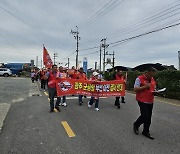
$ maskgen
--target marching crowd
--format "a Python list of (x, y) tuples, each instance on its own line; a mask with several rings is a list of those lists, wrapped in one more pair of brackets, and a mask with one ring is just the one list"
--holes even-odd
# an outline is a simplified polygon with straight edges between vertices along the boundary
[[(42, 69), (39, 71), (32, 71), (31, 74), (31, 78), (32, 82), (33, 82), (39, 78), (41, 82), (41, 89), (45, 91), (46, 91), (46, 86), (48, 87), (47, 90), (48, 88), (50, 103), (50, 112), (53, 112), (55, 107), (58, 111), (60, 111), (59, 106), (63, 106), (65, 107), (67, 106), (66, 97), (67, 96), (57, 97), (57, 94), (55, 79), (60, 78), (69, 78), (74, 79), (87, 80), (102, 81), (103, 79), (102, 75), (96, 70), (93, 72), (89, 79), (88, 78), (82, 67), (78, 70), (73, 66), (72, 69), (63, 68), (61, 65), (58, 69), (57, 65), (53, 65), (51, 69), (45, 69), (47, 68)], [(97, 97), (93, 97), (93, 95), (88, 103), (88, 106), (90, 109), (95, 101), (95, 110), (98, 111), (99, 111), (99, 98)], [(126, 80), (124, 76), (122, 75), (122, 71), (117, 69), (116, 74), (114, 74), (114, 80), (121, 80), (124, 82), (126, 82)], [(114, 105), (118, 107), (116, 108), (120, 108), (120, 97), (116, 97), (115, 103)], [(87, 96), (79, 95), (78, 94), (79, 103), (80, 107), (83, 103), (83, 97), (87, 98), (85, 97)], [(125, 103), (125, 99), (123, 95), (121, 98), (121, 103)], [(57, 98), (57, 100), (54, 106), (54, 99), (56, 96)]]
[[(82, 67), (78, 70), (73, 67), (69, 70), (60, 66), (58, 69), (57, 65), (53, 65), (51, 69), (42, 69), (39, 71), (35, 71), (31, 72), (31, 76), (32, 82), (37, 81), (39, 76), (41, 83), (41, 88), (45, 91), (47, 85), (48, 89), (50, 102), (50, 109), (49, 113), (54, 112), (54, 107), (57, 111), (61, 112), (59, 106), (62, 106), (67, 107), (66, 96), (61, 97), (57, 97), (57, 96), (56, 81), (57, 78), (67, 78), (85, 80), (89, 80), (102, 81), (103, 79), (101, 74), (96, 70), (92, 73), (91, 77), (88, 79), (85, 72), (84, 71)], [(155, 138), (150, 135), (149, 127), (150, 129), (153, 106), (154, 98), (154, 94), (156, 87), (156, 82), (153, 77), (155, 76), (156, 70), (155, 68), (151, 67), (145, 73), (138, 77), (137, 78), (134, 85), (134, 90), (136, 93), (136, 99), (138, 103), (140, 110), (140, 114), (141, 114), (138, 119), (134, 122), (133, 127), (134, 132), (138, 135), (139, 133), (139, 128), (143, 123), (144, 127), (142, 134), (147, 137), (151, 139)], [(126, 83), (127, 77), (124, 77), (123, 74), (122, 70), (116, 70), (114, 76), (114, 80), (118, 80), (122, 82)], [(99, 98), (97, 97), (91, 96), (91, 98), (88, 103), (88, 107), (91, 108), (93, 104), (94, 102), (95, 104), (95, 110), (99, 112)], [(115, 100), (115, 104), (114, 104), (119, 110), (120, 106), (120, 97), (116, 97)], [(79, 105), (83, 105), (83, 95), (78, 95), (79, 101)], [(125, 103), (125, 98), (121, 96), (121, 103)], [(54, 103), (54, 99), (56, 96), (57, 98), (55, 105)]]

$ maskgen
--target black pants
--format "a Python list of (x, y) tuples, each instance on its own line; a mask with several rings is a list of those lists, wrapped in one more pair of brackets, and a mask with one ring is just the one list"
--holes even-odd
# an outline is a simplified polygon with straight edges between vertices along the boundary
[(32, 83), (34, 83), (34, 77), (31, 77)]
[(151, 123), (152, 111), (153, 107), (153, 103), (151, 104), (144, 103), (142, 102), (138, 102), (140, 108), (140, 112), (141, 114), (139, 118), (138, 118), (134, 124), (136, 127), (140, 127), (141, 124), (144, 124), (144, 127), (143, 132), (145, 133), (149, 133), (149, 128)]
[(41, 80), (41, 88), (44, 89), (45, 89), (46, 84), (46, 80), (42, 79)]
[[(48, 88), (49, 95), (50, 103), (50, 108), (53, 109), (54, 107), (54, 100), (55, 96), (57, 96), (57, 93), (56, 88)], [(58, 97), (57, 98), (57, 100), (55, 106), (56, 107), (60, 106), (59, 105), (60, 99), (62, 98)]]
[[(120, 97), (116, 97), (115, 104), (116, 106), (120, 106), (120, 100), (119, 102)], [(121, 99), (122, 102), (126, 99), (122, 96)]]

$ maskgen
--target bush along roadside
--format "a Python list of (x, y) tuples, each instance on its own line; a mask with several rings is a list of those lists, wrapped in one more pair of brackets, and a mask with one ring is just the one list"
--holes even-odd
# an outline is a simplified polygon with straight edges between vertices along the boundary
[[(165, 71), (158, 71), (155, 77), (155, 78), (157, 82), (157, 89), (160, 89), (166, 87), (166, 91), (164, 93), (160, 94), (157, 95), (159, 96), (169, 98), (175, 99), (179, 99), (180, 101), (180, 71), (175, 71), (167, 70)], [(135, 72), (127, 72), (128, 74), (128, 78), (126, 86), (127, 91), (128, 90), (133, 90), (134, 83), (136, 78), (144, 72), (133, 71)], [(114, 72), (106, 72), (104, 76), (105, 80), (113, 80), (114, 78)]]

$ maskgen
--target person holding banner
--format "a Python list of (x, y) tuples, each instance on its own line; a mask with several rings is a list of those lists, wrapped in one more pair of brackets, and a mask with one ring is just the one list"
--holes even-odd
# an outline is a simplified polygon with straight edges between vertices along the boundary
[(55, 96), (57, 96), (56, 84), (57, 70), (57, 65), (53, 65), (52, 68), (52, 70), (48, 72), (47, 71), (46, 78), (47, 80), (48, 78), (48, 88), (50, 103), (50, 111), (48, 112), (52, 113), (50, 112), (54, 112), (54, 108), (56, 108), (60, 113), (59, 105), (60, 99), (58, 96), (57, 99), (55, 106), (54, 105), (54, 100)]
[(152, 113), (154, 98), (154, 92), (156, 88), (156, 82), (153, 77), (155, 76), (157, 70), (154, 68), (152, 67), (148, 69), (146, 73), (138, 77), (135, 82), (134, 86), (134, 90), (136, 93), (136, 99), (140, 108), (140, 112), (141, 114), (138, 119), (134, 122), (133, 127), (135, 134), (139, 134), (139, 128), (141, 124), (144, 124), (144, 128), (142, 134), (143, 135), (150, 139), (154, 139), (155, 138), (151, 136), (149, 132), (149, 130), (151, 122)]
[[(117, 74), (116, 72), (114, 79), (115, 77), (115, 80), (120, 80), (124, 82), (125, 84), (126, 82), (125, 78), (122, 74), (122, 70), (117, 70)], [(114, 105), (118, 107), (120, 110), (120, 100), (119, 102), (120, 97), (116, 97), (115, 104)], [(121, 103), (125, 103), (125, 99), (124, 96), (121, 96)]]
[[(67, 74), (61, 65), (59, 68), (59, 72), (58, 70), (56, 78), (57, 77), (58, 78), (62, 78), (63, 79), (67, 78)], [(63, 101), (61, 104), (61, 97), (57, 97), (60, 99), (58, 99), (59, 101), (59, 105), (61, 105), (65, 107), (67, 106), (66, 100), (66, 96), (63, 96)]]
[[(97, 97), (91, 96), (91, 98), (89, 102), (88, 103), (88, 107), (91, 108), (95, 100), (95, 110), (98, 111), (99, 111), (99, 97)], [(99, 77), (99, 73), (97, 72), (93, 72), (93, 74), (91, 78), (90, 79), (90, 80), (95, 81), (100, 81)]]
[[(83, 80), (87, 80), (86, 74), (85, 74), (83, 69), (82, 66), (79, 70), (79, 72), (77, 76), (77, 79)], [(83, 95), (79, 95), (79, 105), (81, 106), (83, 103), (82, 99)]]

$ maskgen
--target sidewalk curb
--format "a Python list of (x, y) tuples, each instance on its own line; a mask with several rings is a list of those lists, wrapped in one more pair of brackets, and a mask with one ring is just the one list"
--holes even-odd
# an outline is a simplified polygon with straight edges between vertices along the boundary
[(7, 115), (11, 105), (7, 103), (1, 103), (0, 106), (0, 134), (2, 129), (2, 128)]

